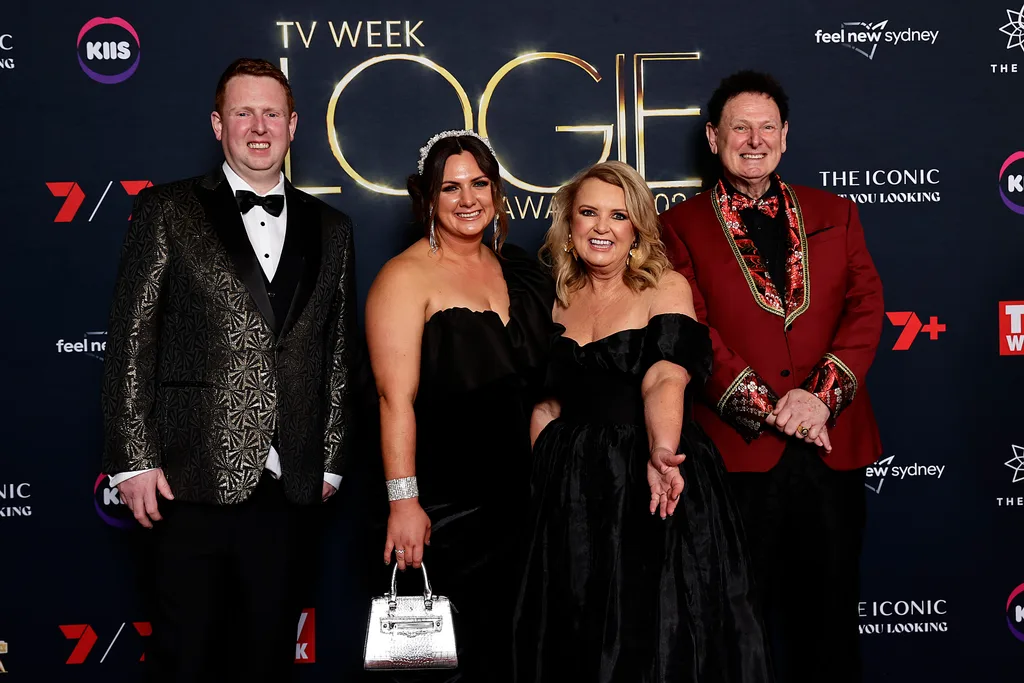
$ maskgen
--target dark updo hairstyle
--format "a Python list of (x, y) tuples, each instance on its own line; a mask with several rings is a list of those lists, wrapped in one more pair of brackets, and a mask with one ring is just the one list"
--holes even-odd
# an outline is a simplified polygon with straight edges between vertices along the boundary
[(725, 105), (730, 99), (740, 94), (749, 93), (762, 94), (772, 99), (778, 107), (782, 125), (788, 121), (789, 111), (789, 99), (780, 83), (771, 74), (749, 70), (744, 70), (733, 74), (723, 79), (711, 97), (708, 106), (708, 120), (714, 127), (718, 128)]
[(429, 230), (433, 215), (434, 208), (439, 197), (444, 178), (445, 165), (449, 157), (467, 151), (471, 153), (482, 171), (491, 182), (493, 205), (498, 222), (495, 249), (498, 254), (508, 234), (508, 218), (505, 208), (505, 198), (498, 162), (486, 144), (477, 138), (470, 136), (452, 136), (438, 141), (431, 147), (424, 162), (423, 175), (415, 174), (408, 177), (407, 188), (412, 201), (415, 220), (421, 224), (424, 236), (429, 237)]

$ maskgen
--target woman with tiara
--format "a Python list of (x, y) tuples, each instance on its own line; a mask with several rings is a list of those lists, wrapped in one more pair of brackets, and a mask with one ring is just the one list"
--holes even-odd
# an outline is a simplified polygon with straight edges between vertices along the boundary
[(407, 180), (415, 217), (423, 225), (424, 236), (384, 266), (369, 291), (366, 306), (366, 328), (371, 364), (379, 395), (382, 457), (390, 508), (383, 551), (384, 562), (397, 561), (399, 569), (418, 568), (426, 560), (434, 590), (452, 602), (459, 662), (458, 670), (392, 673), (393, 681), (492, 681), (507, 678), (511, 670), (511, 625), (514, 596), (520, 571), (516, 549), (517, 525), (527, 501), (531, 411), (545, 366), (555, 286), (533, 257), (504, 241), (509, 229), (498, 163), (487, 140), (468, 130), (438, 133), (420, 151), (419, 172)]

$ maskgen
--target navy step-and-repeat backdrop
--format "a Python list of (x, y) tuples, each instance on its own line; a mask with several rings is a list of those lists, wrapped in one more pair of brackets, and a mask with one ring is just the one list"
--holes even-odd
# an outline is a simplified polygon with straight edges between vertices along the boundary
[[(415, 169), (419, 147), (438, 130), (468, 127), (490, 136), (506, 174), (512, 242), (538, 248), (556, 187), (579, 168), (602, 159), (627, 160), (648, 179), (661, 210), (691, 197), (711, 178), (702, 157), (705, 102), (720, 78), (743, 67), (772, 71), (788, 88), (792, 102), (789, 147), (779, 170), (788, 181), (826, 188), (857, 202), (885, 289), (887, 323), (870, 378), (886, 452), (868, 472), (870, 506), (859, 613), (868, 681), (1021, 681), (1024, 663), (1024, 424), (1020, 411), (1024, 369), (1024, 127), (1024, 9), (1017, 0), (918, 0), (823, 3), (804, 0), (705, 2), (682, 1), (328, 2), (321, 0), (157, 3), (60, 0), (5, 4), (0, 11), (0, 141), (5, 163), (0, 188), (3, 390), (0, 472), (0, 681), (133, 681), (151, 629), (137, 591), (136, 549), (142, 534), (100, 472), (101, 428), (98, 397), (110, 296), (133, 196), (150, 184), (201, 174), (221, 159), (208, 122), (218, 73), (237, 56), (260, 56), (280, 64), (293, 83), (300, 119), (287, 170), (292, 181), (355, 218), (360, 302), (380, 265), (408, 244), (411, 225), (403, 178)], [(305, 681), (347, 680), (359, 665), (369, 589), (385, 587), (379, 539), (366, 534), (368, 492), (382, 490), (368, 446), (327, 508), (321, 574), (296, 633), (296, 665)]]

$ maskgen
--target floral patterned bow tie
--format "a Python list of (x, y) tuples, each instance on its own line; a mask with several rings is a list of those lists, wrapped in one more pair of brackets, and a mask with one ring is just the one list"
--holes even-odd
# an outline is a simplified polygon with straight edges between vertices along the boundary
[(755, 200), (749, 198), (739, 193), (733, 193), (730, 198), (732, 209), (737, 212), (749, 209), (757, 209), (771, 218), (775, 218), (778, 212), (779, 202), (778, 196), (773, 196), (768, 198)]

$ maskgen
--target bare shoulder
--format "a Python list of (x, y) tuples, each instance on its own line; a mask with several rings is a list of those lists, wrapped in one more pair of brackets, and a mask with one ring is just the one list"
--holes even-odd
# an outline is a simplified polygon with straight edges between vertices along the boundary
[(657, 286), (654, 290), (650, 302), (650, 316), (668, 313), (680, 313), (696, 318), (690, 285), (685, 276), (673, 270), (665, 270)]

